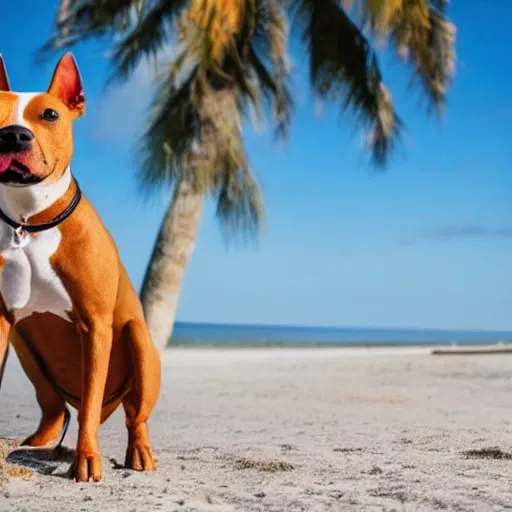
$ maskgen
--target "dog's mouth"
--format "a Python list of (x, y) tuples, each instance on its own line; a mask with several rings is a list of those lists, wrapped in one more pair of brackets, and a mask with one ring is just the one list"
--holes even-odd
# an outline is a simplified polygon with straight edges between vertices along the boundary
[(26, 186), (40, 182), (41, 178), (33, 174), (28, 167), (18, 160), (14, 158), (4, 158), (6, 157), (0, 159), (0, 183), (15, 186)]

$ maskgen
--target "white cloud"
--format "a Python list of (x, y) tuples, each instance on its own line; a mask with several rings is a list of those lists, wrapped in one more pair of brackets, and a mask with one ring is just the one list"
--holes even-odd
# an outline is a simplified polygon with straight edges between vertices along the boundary
[(411, 244), (423, 239), (438, 242), (443, 242), (455, 240), (468, 239), (494, 238), (501, 239), (512, 239), (512, 226), (507, 225), (497, 228), (490, 228), (485, 226), (473, 224), (463, 224), (461, 225), (455, 225), (435, 226), (419, 230), (416, 235), (403, 238), (402, 242), (406, 244)]

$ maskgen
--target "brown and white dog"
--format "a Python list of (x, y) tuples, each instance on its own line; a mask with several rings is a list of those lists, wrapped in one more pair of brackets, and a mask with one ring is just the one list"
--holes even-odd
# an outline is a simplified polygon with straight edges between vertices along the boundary
[(56, 68), (48, 91), (44, 93), (13, 93), (10, 89), (3, 61), (0, 56), (0, 381), (10, 340), (28, 377), (34, 386), (42, 417), (38, 428), (23, 444), (33, 446), (42, 446), (58, 440), (69, 419), (66, 403), (77, 409), (79, 427), (73, 476), (79, 481), (100, 480), (102, 473), (97, 434), (99, 426), (121, 403), (125, 410), (128, 441), (125, 463), (129, 469), (152, 470), (156, 466), (148, 435), (147, 421), (159, 397), (161, 369), (159, 354), (151, 339), (137, 294), (128, 277), (114, 242), (91, 203), (83, 196), (69, 169), (73, 149), (72, 122), (84, 113), (84, 98), (79, 71), (72, 55), (68, 53), (62, 57)]

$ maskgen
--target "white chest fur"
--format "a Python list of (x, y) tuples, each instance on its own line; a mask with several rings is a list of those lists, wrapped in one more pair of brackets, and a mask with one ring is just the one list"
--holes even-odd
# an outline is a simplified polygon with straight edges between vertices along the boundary
[[(72, 308), (71, 300), (61, 281), (52, 267), (50, 260), (57, 250), (61, 241), (61, 232), (57, 227), (40, 232), (30, 237), (19, 247), (13, 246), (13, 232), (11, 227), (0, 220), (0, 254), (5, 261), (0, 271), (0, 289), (6, 308), (13, 313), (16, 322), (35, 313), (51, 312), (69, 321), (68, 313)], [(50, 186), (38, 185), (16, 189), (0, 186), (0, 207), (14, 219), (18, 218), (16, 209), (27, 218), (49, 206), (66, 191), (71, 179), (69, 169), (60, 180)]]
[[(57, 227), (33, 236), (25, 247), (15, 248), (8, 248), (0, 253), (5, 260), (0, 280), (0, 289), (7, 309), (13, 312), (16, 322), (36, 312), (51, 312), (69, 321), (68, 313), (72, 308), (70, 298), (61, 281), (51, 266), (50, 259), (57, 249), (61, 239), (61, 234)], [(12, 237), (12, 233), (6, 232), (11, 229), (5, 225), (1, 225), (2, 234), (0, 240), (4, 240), (5, 235)]]

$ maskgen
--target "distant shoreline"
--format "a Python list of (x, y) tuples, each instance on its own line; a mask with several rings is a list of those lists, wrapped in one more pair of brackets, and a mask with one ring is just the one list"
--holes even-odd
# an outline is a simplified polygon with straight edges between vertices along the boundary
[(342, 326), (330, 326), (297, 324), (297, 325), (290, 324), (264, 323), (260, 324), (256, 323), (237, 323), (209, 322), (175, 321), (175, 329), (197, 328), (206, 329), (234, 329), (255, 330), (268, 329), (284, 331), (294, 330), (297, 331), (311, 331), (324, 332), (329, 331), (352, 332), (392, 332), (441, 333), (480, 333), (492, 336), (496, 334), (507, 334), (512, 336), (512, 330), (500, 329), (468, 329), (420, 327), (377, 327), (352, 325)]
[(407, 347), (470, 346), (512, 343), (512, 332), (508, 331), (409, 329), (339, 327), (319, 327), (272, 325), (213, 324), (187, 323), (176, 322), (171, 346), (195, 347), (230, 347), (234, 348), (253, 347), (313, 347), (317, 348), (332, 347)]
[(476, 347), (480, 346), (485, 347), (512, 347), (512, 339), (508, 340), (498, 341), (493, 340), (489, 341), (484, 340), (468, 341), (428, 341), (418, 342), (414, 341), (410, 342), (403, 341), (395, 342), (290, 342), (243, 341), (221, 340), (198, 340), (174, 339), (169, 342), (167, 347), (188, 348), (224, 348), (228, 349), (283, 348), (297, 349), (304, 348), (315, 348), (319, 349), (340, 348), (404, 348), (408, 347), (413, 348), (465, 347)]

